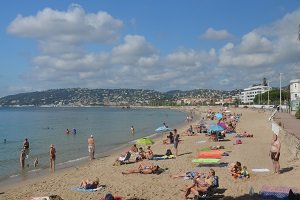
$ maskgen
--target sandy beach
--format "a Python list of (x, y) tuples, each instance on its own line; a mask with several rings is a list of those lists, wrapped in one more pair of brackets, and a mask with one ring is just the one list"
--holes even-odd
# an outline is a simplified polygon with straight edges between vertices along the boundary
[[(212, 167), (216, 171), (216, 175), (219, 176), (219, 181), (221, 193), (215, 195), (221, 199), (255, 199), (248, 195), (251, 186), (257, 194), (263, 185), (293, 187), (300, 188), (300, 161), (294, 158), (284, 143), (282, 145), (280, 160), (281, 168), (282, 173), (278, 175), (273, 173), (272, 163), (269, 155), (269, 151), (273, 133), (271, 129), (271, 124), (268, 120), (271, 113), (267, 112), (258, 112), (257, 110), (232, 108), (231, 113), (242, 113), (241, 121), (237, 125), (237, 132), (241, 132), (246, 131), (253, 134), (254, 138), (241, 138), (243, 144), (238, 145), (234, 145), (236, 139), (231, 134), (225, 137), (230, 141), (216, 142), (209, 142), (207, 137), (203, 134), (195, 136), (187, 136), (182, 134), (191, 124), (195, 124), (200, 121), (197, 119), (177, 129), (180, 134), (183, 141), (179, 145), (178, 151), (179, 155), (176, 159), (153, 161), (144, 161), (144, 163), (153, 163), (169, 169), (159, 175), (150, 175), (138, 174), (122, 175), (122, 171), (133, 168), (137, 168), (140, 163), (135, 163), (118, 166), (113, 166), (114, 162), (121, 152), (116, 152), (104, 158), (98, 158), (92, 161), (82, 165), (58, 171), (52, 174), (49, 173), (43, 176), (20, 182), (0, 189), (0, 200), (10, 200), (27, 199), (30, 197), (46, 196), (55, 194), (60, 196), (66, 200), (74, 200), (99, 199), (109, 192), (113, 194), (121, 196), (125, 199), (184, 199), (184, 192), (180, 191), (186, 185), (191, 183), (191, 180), (178, 179), (174, 179), (169, 176), (192, 170), (197, 170), (201, 172), (207, 172), (211, 167), (200, 167), (195, 163), (191, 162), (196, 156), (202, 148), (210, 146), (223, 145), (226, 152), (229, 152), (229, 156), (222, 157), (222, 162), (233, 163), (238, 161), (247, 166), (251, 176), (249, 180), (233, 180), (228, 171), (228, 167)], [(93, 178), (97, 176), (100, 180), (100, 184), (106, 185), (105, 189), (95, 192), (79, 192), (71, 190), (71, 188), (78, 186), (83, 178)], [(157, 137), (152, 147), (154, 154), (164, 154), (169, 147), (174, 153), (173, 145), (166, 145), (162, 143), (163, 138)], [(265, 168), (270, 169), (270, 172), (250, 172), (255, 168)], [(208, 107), (194, 109), (198, 117)], [(196, 143), (203, 140), (207, 141), (204, 143)], [(215, 107), (216, 111), (220, 108)]]

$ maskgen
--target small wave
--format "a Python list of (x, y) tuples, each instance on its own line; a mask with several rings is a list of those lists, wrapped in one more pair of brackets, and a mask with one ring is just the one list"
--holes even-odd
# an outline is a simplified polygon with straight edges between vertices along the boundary
[(12, 178), (20, 176), (18, 175), (20, 174), (15, 174), (8, 177)]
[(43, 170), (40, 168), (38, 169), (36, 169), (28, 171), (28, 173), (32, 173), (35, 172)]
[(78, 158), (77, 159), (71, 160), (61, 163), (57, 164), (58, 166), (63, 165), (69, 163), (77, 162), (88, 158), (88, 156), (84, 157)]

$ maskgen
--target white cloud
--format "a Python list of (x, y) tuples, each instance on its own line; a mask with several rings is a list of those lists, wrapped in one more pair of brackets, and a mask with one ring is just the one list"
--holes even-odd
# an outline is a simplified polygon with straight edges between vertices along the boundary
[(34, 16), (23, 17), (22, 15), (18, 15), (10, 24), (7, 29), (8, 33), (23, 37), (28, 37), (38, 39), (44, 42), (51, 42), (67, 44), (71, 44), (71, 45), (89, 42), (100, 43), (100, 44), (104, 43), (115, 42), (119, 37), (119, 32), (123, 25), (123, 22), (114, 18), (106, 12), (100, 11), (97, 13), (86, 13), (80, 6), (72, 5), (66, 12), (50, 9), (52, 8), (46, 8), (39, 12)]
[(201, 35), (202, 38), (210, 40), (222, 40), (231, 38), (233, 36), (226, 30), (216, 30), (210, 27), (206, 31), (203, 35)]
[[(243, 88), (260, 81), (264, 77), (275, 81), (279, 72), (298, 69), (299, 64), (300, 46), (297, 36), (298, 20), (300, 16), (300, 9), (269, 25), (257, 28), (241, 36), (239, 41), (227, 43), (221, 48), (212, 48), (208, 50), (194, 49), (186, 47), (182, 47), (162, 55), (157, 47), (147, 40), (146, 36), (129, 34), (124, 36), (119, 40), (119, 33), (124, 23), (105, 12), (87, 13), (80, 7), (73, 6), (66, 11), (59, 11), (48, 8), (39, 12), (34, 16), (24, 17), (20, 16), (15, 19), (7, 29), (8, 33), (23, 37), (30, 37), (39, 41), (39, 54), (32, 58), (33, 67), (21, 76), (29, 85), (38, 85), (40, 89), (77, 87), (100, 88), (141, 88), (163, 90), (206, 88), (221, 89), (228, 89)], [(84, 45), (92, 43), (103, 44), (111, 41), (111, 49), (99, 50), (83, 49)], [(217, 31), (212, 28), (205, 33), (214, 33), (209, 36), (215, 39), (227, 38), (231, 35), (225, 30)], [(296, 73), (286, 73), (286, 78), (292, 77)], [(34, 87), (28, 86), (28, 90)]]

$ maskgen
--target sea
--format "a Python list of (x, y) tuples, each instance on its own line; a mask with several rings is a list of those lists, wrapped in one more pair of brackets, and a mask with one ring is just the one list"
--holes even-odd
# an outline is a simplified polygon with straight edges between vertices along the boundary
[[(10, 179), (18, 178), (23, 180), (27, 177), (34, 176), (45, 171), (49, 172), (49, 148), (50, 144), (54, 144), (56, 151), (56, 168), (63, 168), (75, 165), (82, 160), (88, 160), (87, 140), (90, 135), (93, 135), (96, 143), (96, 158), (108, 152), (120, 149), (133, 143), (139, 138), (144, 137), (154, 137), (162, 133), (156, 133), (155, 129), (162, 126), (165, 122), (170, 128), (177, 127), (184, 123), (186, 113), (177, 110), (149, 108), (128, 108), (106, 107), (12, 107), (8, 108), (0, 107), (0, 184)], [(21, 170), (19, 158), (23, 144), (24, 138), (28, 138), (30, 145), (29, 157), (25, 160), (25, 170)], [(132, 125), (135, 129), (135, 133), (133, 136), (129, 133)], [(34, 167), (34, 161), (37, 157), (39, 162), (38, 167)], [(70, 130), (69, 134), (64, 133), (66, 129)]]

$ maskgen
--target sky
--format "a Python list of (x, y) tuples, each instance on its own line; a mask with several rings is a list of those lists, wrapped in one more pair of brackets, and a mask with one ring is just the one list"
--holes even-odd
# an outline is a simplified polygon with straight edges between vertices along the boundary
[(229, 0), (225, 1), (213, 0), (126, 0), (82, 0), (76, 1), (62, 0), (9, 0), (0, 9), (0, 97), (19, 93), (64, 88), (93, 88), (116, 89), (122, 88), (145, 89), (151, 89), (163, 92), (171, 90), (212, 89), (228, 90), (242, 89), (254, 84), (261, 83), (264, 76), (269, 82), (271, 87), (280, 87), (280, 72), (282, 86), (288, 85), (290, 80), (300, 78), (300, 41), (298, 40), (300, 19), (300, 1), (294, 0)]

